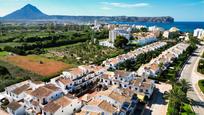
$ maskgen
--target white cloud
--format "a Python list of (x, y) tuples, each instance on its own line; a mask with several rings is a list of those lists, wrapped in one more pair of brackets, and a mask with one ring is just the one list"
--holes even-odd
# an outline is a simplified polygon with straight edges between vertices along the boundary
[(110, 6), (114, 7), (127, 8), (132, 8), (145, 7), (150, 6), (150, 4), (146, 3), (138, 3), (130, 4), (126, 3), (112, 2), (101, 2), (101, 4), (106, 5), (108, 5), (110, 8)]
[(102, 10), (111, 10), (111, 8), (109, 7), (101, 7)]

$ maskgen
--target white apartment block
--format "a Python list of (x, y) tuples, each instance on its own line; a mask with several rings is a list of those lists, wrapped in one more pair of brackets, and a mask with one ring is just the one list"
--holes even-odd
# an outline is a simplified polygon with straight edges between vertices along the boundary
[(117, 28), (113, 30), (110, 30), (109, 33), (109, 40), (111, 43), (115, 43), (114, 42), (117, 36), (122, 36), (126, 38), (128, 41), (130, 39), (130, 35), (127, 30)]
[(199, 38), (200, 39), (204, 38), (204, 29), (195, 29), (193, 35), (195, 37)]

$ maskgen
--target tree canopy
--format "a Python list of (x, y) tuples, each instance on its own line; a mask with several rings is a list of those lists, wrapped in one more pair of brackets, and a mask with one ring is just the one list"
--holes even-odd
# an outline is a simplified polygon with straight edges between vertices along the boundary
[(127, 45), (128, 41), (124, 36), (117, 36), (114, 42), (114, 46), (118, 48), (122, 48)]

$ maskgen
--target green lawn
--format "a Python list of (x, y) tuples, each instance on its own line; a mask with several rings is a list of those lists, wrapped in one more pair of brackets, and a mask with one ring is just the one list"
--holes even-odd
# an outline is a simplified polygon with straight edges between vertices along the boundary
[(199, 87), (204, 94), (204, 78), (203, 80), (199, 80), (199, 82), (198, 83)]
[(3, 52), (0, 52), (0, 57), (3, 57), (9, 55), (9, 53), (5, 51), (1, 51)]

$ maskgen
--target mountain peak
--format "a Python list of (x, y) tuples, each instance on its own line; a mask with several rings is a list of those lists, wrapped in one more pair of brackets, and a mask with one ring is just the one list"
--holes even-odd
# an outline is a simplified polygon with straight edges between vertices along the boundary
[(24, 8), (36, 8), (36, 7), (30, 4), (28, 4), (23, 7)]
[(43, 19), (47, 17), (47, 15), (43, 13), (36, 7), (30, 4), (28, 4), (26, 5), (20, 9), (12, 13), (5, 16), (4, 18), (7, 19)]

